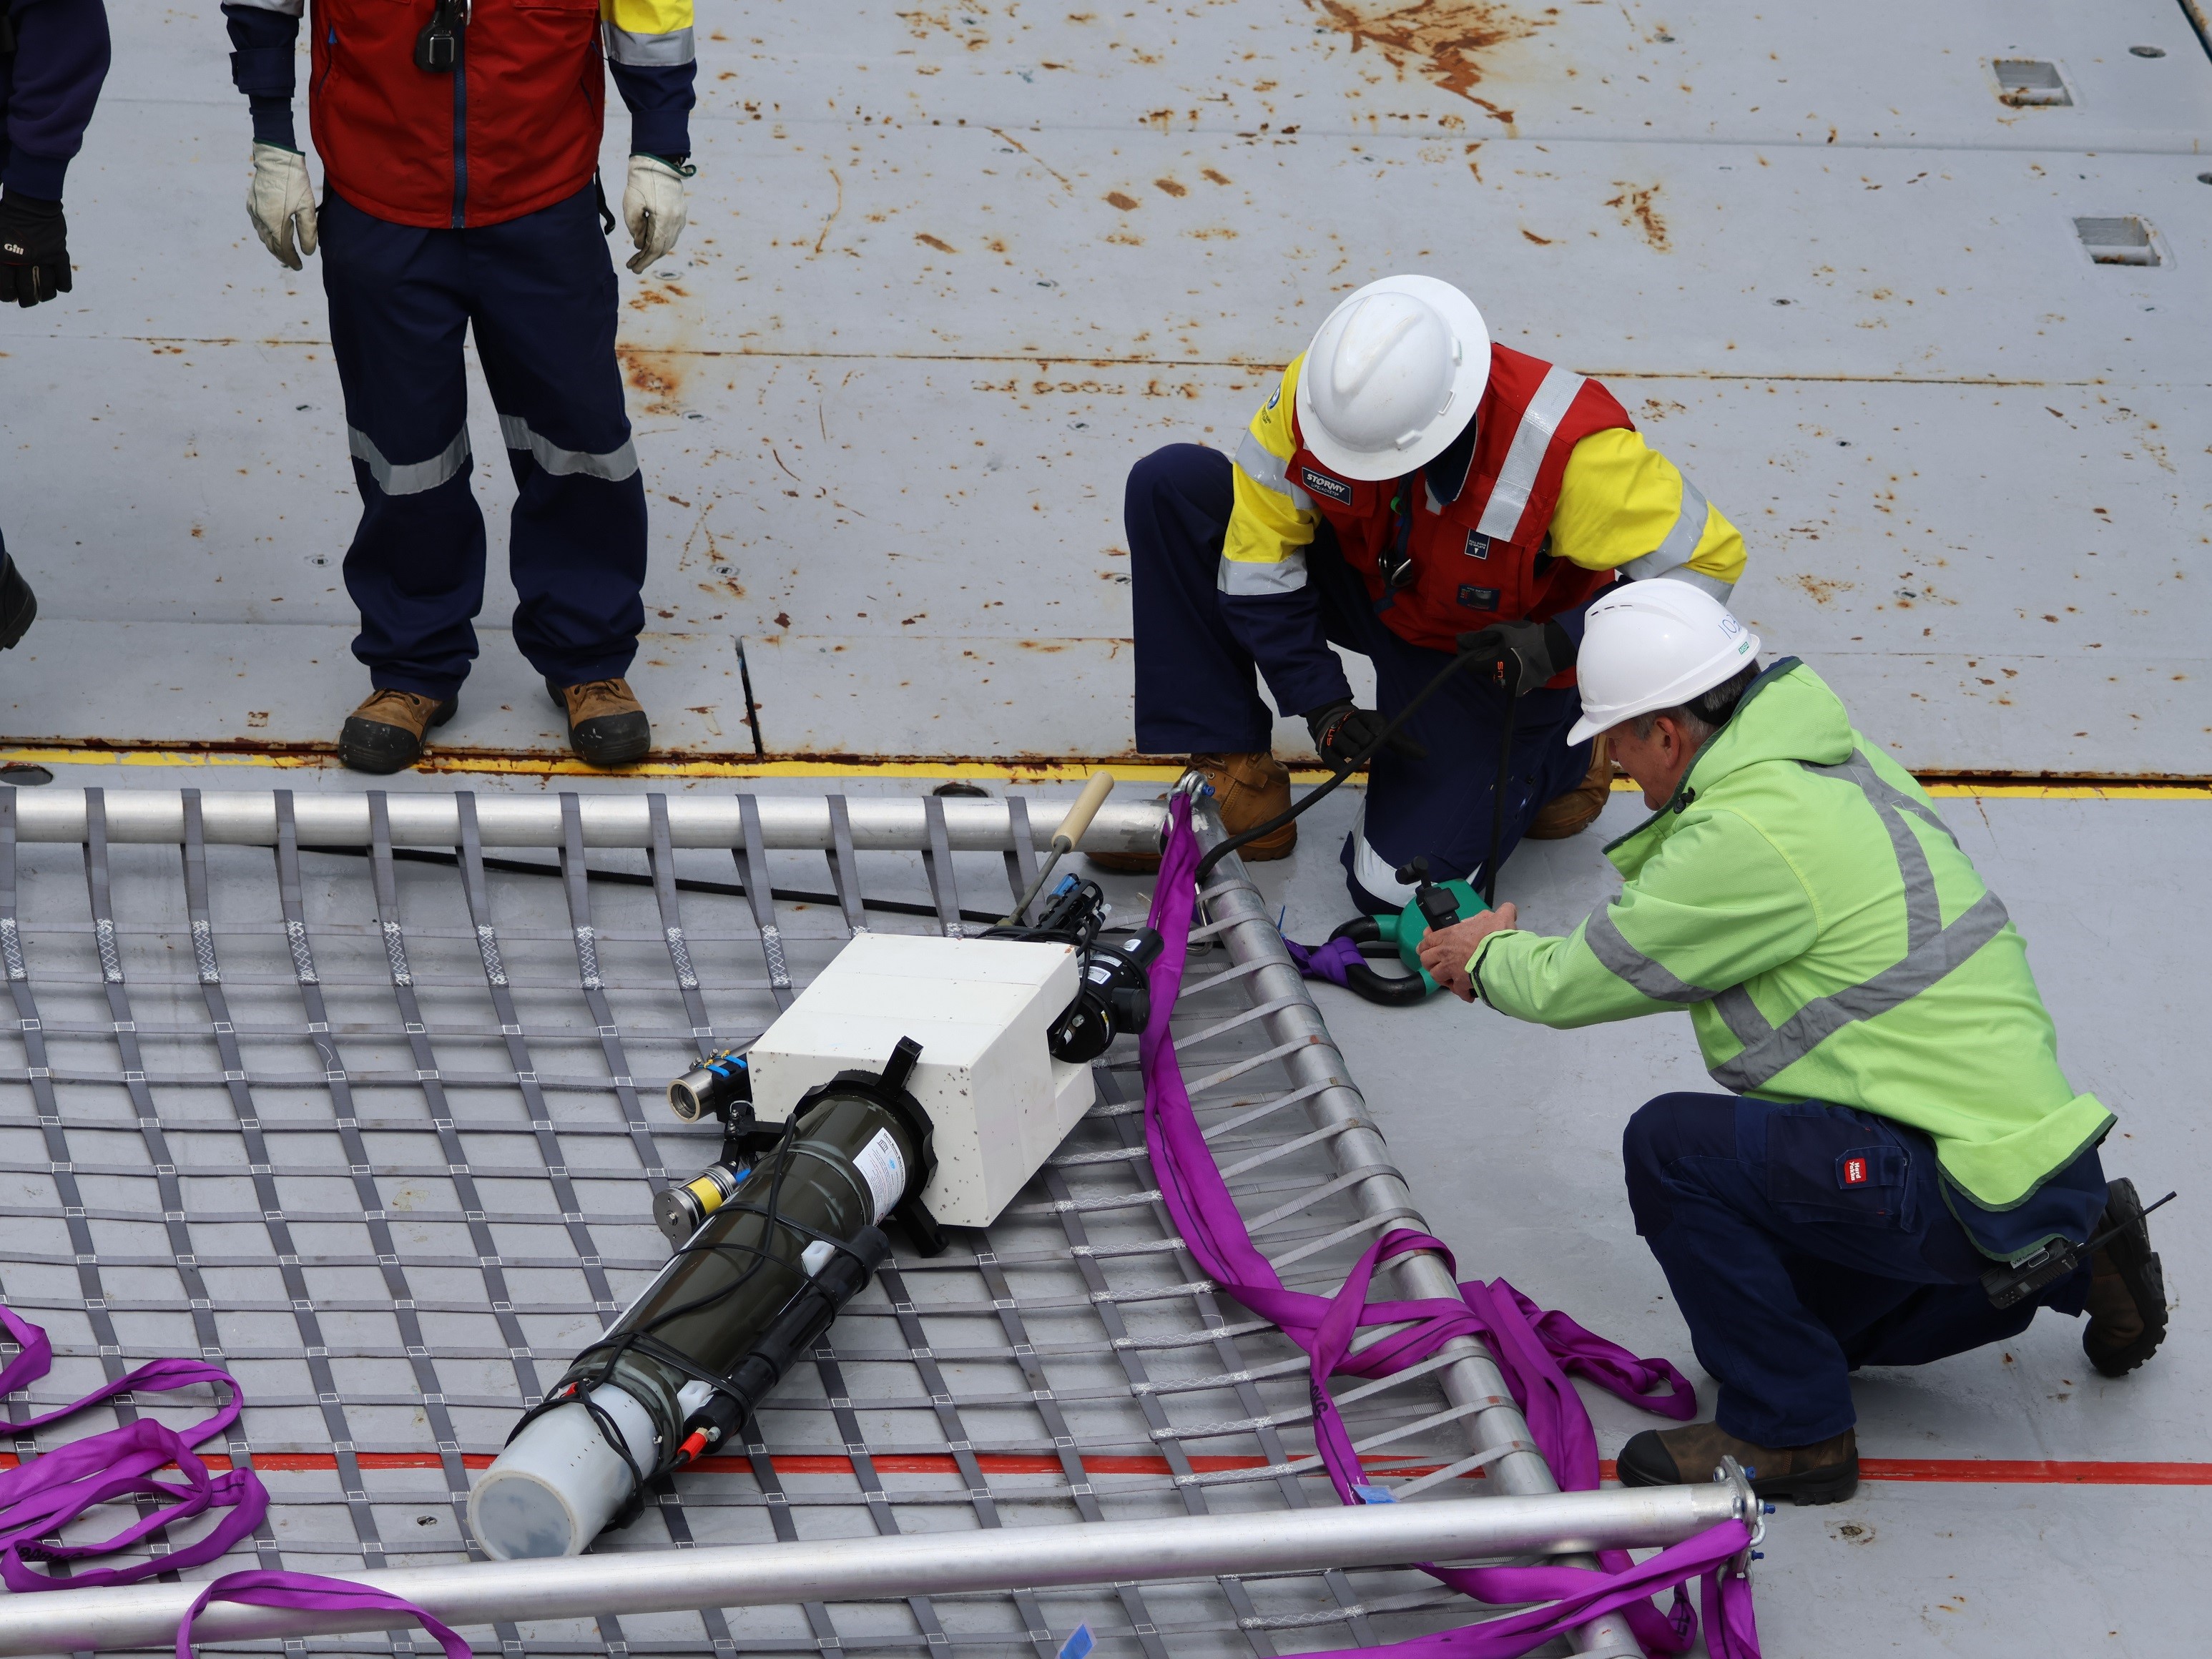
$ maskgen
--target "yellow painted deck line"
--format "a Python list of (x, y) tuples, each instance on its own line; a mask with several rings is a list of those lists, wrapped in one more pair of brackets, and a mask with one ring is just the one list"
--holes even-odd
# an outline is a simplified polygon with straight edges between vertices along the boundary
[[(1180, 775), (1180, 767), (1121, 762), (870, 761), (866, 759), (755, 761), (709, 760), (651, 762), (616, 772), (603, 771), (571, 758), (460, 754), (432, 757), (416, 771), (441, 775), (722, 779), (822, 779), (865, 777), (944, 781), (969, 779), (1026, 783), (1080, 782), (1103, 769), (1121, 782), (1169, 784)], [(331, 751), (107, 750), (83, 747), (0, 747), (0, 764), (46, 766), (110, 765), (130, 767), (341, 770)], [(1929, 793), (1937, 798), (2212, 800), (2212, 779), (2111, 780), (2094, 781), (1977, 781), (1942, 777), (1923, 780)], [(1319, 767), (1291, 767), (1291, 778), (1301, 783), (1320, 783), (1331, 775)], [(1613, 780), (1613, 791), (1634, 793), (1638, 787), (1626, 778)]]

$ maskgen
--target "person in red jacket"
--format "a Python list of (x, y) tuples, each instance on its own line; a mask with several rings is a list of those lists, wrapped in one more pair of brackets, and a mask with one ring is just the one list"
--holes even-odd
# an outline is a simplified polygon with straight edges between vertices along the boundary
[(311, 21), (310, 121), (326, 185), (319, 212), (293, 128), (294, 52), (304, 0), (228, 0), (234, 79), (253, 110), (252, 222), (273, 255), (292, 270), (319, 248), (362, 513), (343, 564), (347, 587), (362, 615), (354, 654), (369, 668), (372, 693), (345, 721), (337, 747), (347, 766), (386, 774), (415, 763), (429, 730), (451, 720), (476, 649), (486, 551), (483, 518), (471, 491), (463, 339), (472, 330), (519, 491), (509, 532), (515, 641), (565, 714), (573, 750), (592, 765), (629, 764), (650, 750), (650, 720), (625, 680), (643, 621), (647, 509), (615, 349), (618, 289), (605, 243), (597, 166), (609, 72), (632, 114), (632, 152), (622, 205), (637, 271), (672, 250), (684, 224), (695, 68), (690, 0), (321, 0)]
[[(1617, 399), (1599, 381), (1494, 342), (1474, 301), (1445, 281), (1413, 273), (1374, 281), (1341, 300), (1282, 375), (1231, 457), (1200, 445), (1170, 445), (1136, 463), (1124, 507), (1132, 562), (1137, 748), (1146, 754), (1188, 754), (1231, 833), (1261, 826), (1290, 806), (1289, 775), (1269, 749), (1275, 714), (1303, 716), (1322, 759), (1332, 766), (1355, 760), (1451, 661), (1462, 637), (1478, 634), (1513, 672), (1461, 671), (1412, 714), (1394, 745), (1372, 757), (1364, 804), (1340, 855), (1351, 897), (1367, 913), (1396, 912), (1416, 891), (1399, 872), (1424, 857), (1433, 878), (1464, 878), (1483, 892), (1520, 840), (1575, 835), (1599, 816), (1613, 769), (1601, 743), (1565, 741), (1580, 707), (1572, 670), (1584, 609), (1614, 581), (1669, 575), (1725, 599), (1746, 565), (1742, 537), (1695, 484), (1645, 442)], [(1338, 649), (1369, 659), (1376, 678), (1376, 708), (1356, 704)], [(1295, 843), (1295, 823), (1247, 842), (1245, 860), (1285, 857)], [(1108, 868), (1146, 868), (1143, 855), (1102, 854)]]

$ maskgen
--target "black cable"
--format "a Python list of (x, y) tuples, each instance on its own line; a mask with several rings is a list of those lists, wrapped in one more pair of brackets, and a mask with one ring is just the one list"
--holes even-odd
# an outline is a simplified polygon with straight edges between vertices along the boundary
[[(500, 872), (558, 878), (563, 873), (558, 866), (489, 856), (481, 861), (485, 869)], [(886, 913), (935, 919), (940, 914), (934, 905), (914, 902), (866, 898), (860, 899), (861, 908)], [(749, 896), (744, 884), (678, 877), (672, 878), (677, 890), (736, 897)], [(392, 860), (459, 867), (458, 854), (422, 848), (395, 848), (390, 850)], [(779, 902), (837, 906), (842, 902), (836, 894), (772, 888), (769, 896)], [(637, 886), (653, 886), (653, 877), (641, 872), (586, 869), (586, 880)], [(334, 846), (303, 847), (299, 851), (356, 857), (369, 857), (369, 848)], [(1001, 918), (994, 913), (962, 908), (957, 914), (962, 921), (996, 924)]]
[(1487, 881), (1482, 896), (1486, 909), (1494, 909), (1503, 836), (1505, 793), (1510, 782), (1511, 749), (1516, 723), (1518, 678), (1518, 666), (1510, 658), (1500, 665), (1507, 699), (1498, 772), (1495, 781), (1488, 855), (1485, 868)]
[(1340, 764), (1331, 776), (1296, 804), (1274, 817), (1223, 841), (1201, 858), (1194, 873), (1194, 883), (1202, 889), (1208, 874), (1230, 853), (1291, 823), (1340, 787), (1352, 773), (1371, 758), (1446, 682), (1463, 667), (1500, 661), (1492, 647), (1480, 651), (1461, 651), (1355, 756)]

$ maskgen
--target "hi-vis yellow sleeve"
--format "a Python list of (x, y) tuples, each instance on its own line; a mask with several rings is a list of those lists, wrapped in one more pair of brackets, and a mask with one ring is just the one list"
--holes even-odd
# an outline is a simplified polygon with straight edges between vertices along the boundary
[(615, 63), (642, 66), (684, 64), (695, 61), (693, 0), (599, 0), (607, 55)]
[(1302, 356), (1287, 366), (1273, 393), (1252, 419), (1235, 456), (1233, 508), (1224, 545), (1218, 586), (1224, 593), (1251, 595), (1295, 591), (1304, 586), (1307, 578), (1305, 550), (1315, 536), (1318, 519), (1308, 494), (1288, 479), (1287, 464), (1296, 450), (1292, 409)]
[(1649, 447), (1639, 433), (1616, 428), (1583, 438), (1569, 458), (1551, 528), (1553, 554), (1589, 569), (1620, 568), (1638, 580), (1662, 575), (1701, 586), (1725, 603), (1747, 562), (1742, 536), (1716, 506), (1663, 455)]

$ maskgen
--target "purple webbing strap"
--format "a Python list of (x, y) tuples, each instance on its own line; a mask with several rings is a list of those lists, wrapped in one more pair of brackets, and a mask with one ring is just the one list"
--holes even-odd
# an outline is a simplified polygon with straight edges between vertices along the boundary
[[(216, 1560), (254, 1531), (269, 1507), (268, 1492), (250, 1467), (213, 1474), (193, 1449), (236, 1422), (244, 1405), (243, 1391), (229, 1373), (201, 1360), (167, 1358), (150, 1362), (63, 1407), (12, 1425), (17, 1431), (43, 1427), (123, 1393), (158, 1393), (205, 1382), (228, 1390), (228, 1399), (211, 1415), (181, 1432), (148, 1419), (70, 1443), (0, 1474), (0, 1580), (17, 1593), (118, 1585)], [(265, 1605), (319, 1608), (386, 1607), (412, 1614), (444, 1644), (448, 1659), (466, 1659), (471, 1650), (453, 1632), (409, 1602), (347, 1581), (286, 1571), (252, 1571), (231, 1574), (211, 1583), (179, 1626), (177, 1654), (189, 1659), (191, 1621), (211, 1600), (249, 1601)], [(84, 1559), (128, 1548), (159, 1528), (218, 1510), (222, 1516), (207, 1533), (161, 1555), (122, 1567), (94, 1569), (62, 1579), (32, 1570), (29, 1560)], [(140, 1494), (172, 1500), (107, 1539), (80, 1546), (44, 1542), (76, 1516), (100, 1504)], [(52, 1345), (42, 1328), (0, 1305), (0, 1324), (21, 1350), (0, 1371), (0, 1395), (27, 1387), (49, 1372)], [(153, 1480), (152, 1474), (173, 1464), (184, 1475), (184, 1485)]]
[(316, 1610), (349, 1610), (369, 1608), (398, 1612), (414, 1618), (441, 1646), (447, 1659), (471, 1659), (471, 1649), (456, 1632), (427, 1612), (403, 1598), (370, 1586), (293, 1572), (250, 1570), (228, 1574), (209, 1583), (180, 1622), (175, 1649), (176, 1659), (192, 1659), (190, 1633), (194, 1620), (213, 1601), (221, 1601), (271, 1607)]
[(1349, 939), (1334, 938), (1319, 945), (1309, 946), (1286, 938), (1283, 940), (1303, 978), (1324, 980), (1348, 989), (1348, 969), (1352, 965), (1364, 963), (1364, 957), (1357, 944)]
[[(1449, 1251), (1427, 1234), (1395, 1229), (1364, 1252), (1334, 1298), (1290, 1291), (1253, 1243), (1196, 1121), (1169, 1029), (1185, 968), (1199, 850), (1187, 797), (1170, 799), (1170, 828), (1150, 920), (1166, 946), (1148, 973), (1152, 1011), (1141, 1042), (1147, 1146), (1168, 1212), (1200, 1267), (1227, 1294), (1279, 1326), (1309, 1354), (1316, 1447), (1341, 1500), (1352, 1504), (1366, 1475), (1325, 1384), (1337, 1370), (1373, 1377), (1404, 1370), (1459, 1335), (1480, 1339), (1494, 1358), (1541, 1454), (1565, 1490), (1595, 1489), (1600, 1474), (1594, 1430), (1567, 1374), (1577, 1374), (1633, 1403), (1680, 1420), (1694, 1415), (1694, 1390), (1670, 1362), (1638, 1358), (1557, 1312), (1545, 1312), (1503, 1280), (1459, 1282), (1460, 1300), (1366, 1301), (1376, 1267), (1410, 1250)], [(1731, 1519), (1638, 1565), (1625, 1551), (1603, 1552), (1601, 1571), (1564, 1565), (1425, 1570), (1454, 1589), (1490, 1603), (1550, 1603), (1468, 1627), (1370, 1650), (1426, 1659), (1510, 1659), (1611, 1611), (1620, 1610), (1645, 1648), (1667, 1655), (1686, 1650), (1698, 1629), (1686, 1587), (1700, 1575), (1709, 1650), (1715, 1659), (1759, 1659), (1748, 1581), (1729, 1566), (1751, 1541), (1745, 1524)], [(1411, 1326), (1351, 1355), (1358, 1328), (1407, 1322)], [(1662, 1615), (1649, 1598), (1672, 1586), (1674, 1608)]]

